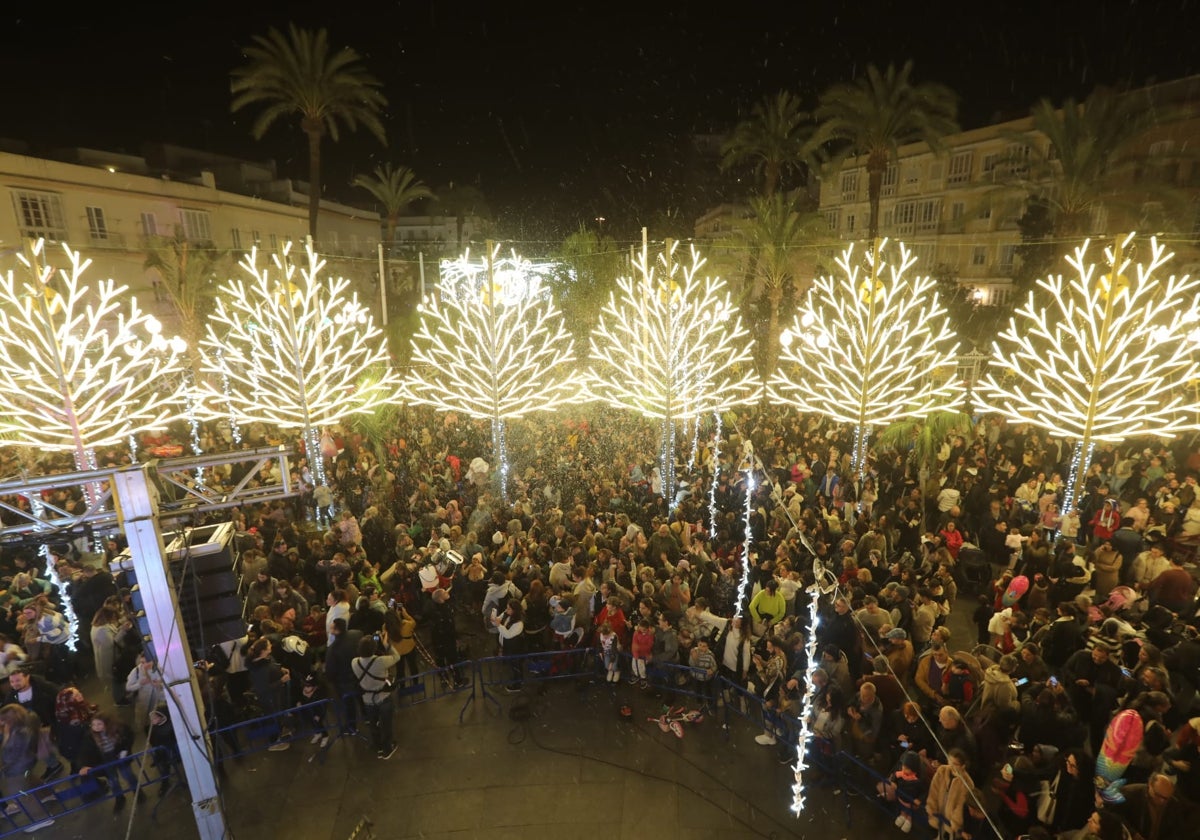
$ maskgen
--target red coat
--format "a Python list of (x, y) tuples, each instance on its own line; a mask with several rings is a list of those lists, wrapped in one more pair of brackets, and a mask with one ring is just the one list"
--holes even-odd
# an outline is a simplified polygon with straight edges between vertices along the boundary
[(959, 553), (964, 541), (963, 532), (955, 528), (955, 531), (943, 530), (939, 532), (950, 555), (957, 560)]

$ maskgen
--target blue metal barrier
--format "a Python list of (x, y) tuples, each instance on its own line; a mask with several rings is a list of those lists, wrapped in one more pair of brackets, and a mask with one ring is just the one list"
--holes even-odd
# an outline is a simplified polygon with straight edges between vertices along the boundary
[(95, 804), (148, 789), (156, 785), (168, 784), (171, 779), (171, 756), (169, 751), (160, 749), (146, 751), (91, 768), (86, 775), (76, 774), (24, 790), (0, 801), (0, 838), (20, 832), (31, 832), (51, 824), (57, 819), (83, 810)]

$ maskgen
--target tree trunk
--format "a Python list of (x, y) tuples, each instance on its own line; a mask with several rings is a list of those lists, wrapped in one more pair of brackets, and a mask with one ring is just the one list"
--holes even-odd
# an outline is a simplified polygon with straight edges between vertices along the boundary
[(872, 244), (878, 239), (879, 231), (879, 206), (883, 177), (887, 167), (887, 157), (885, 153), (874, 151), (868, 157), (866, 168), (868, 176), (869, 216), (869, 240)]
[(318, 247), (317, 226), (321, 188), (320, 165), (320, 149), (322, 132), (318, 126), (305, 125), (304, 129), (308, 138), (309, 156), (309, 199), (308, 203), (309, 221), (309, 236), (313, 239), (314, 247)]

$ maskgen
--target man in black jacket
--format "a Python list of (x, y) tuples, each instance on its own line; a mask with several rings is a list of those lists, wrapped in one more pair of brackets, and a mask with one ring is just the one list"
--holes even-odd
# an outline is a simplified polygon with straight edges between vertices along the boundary
[[(28, 668), (20, 668), (9, 675), (8, 686), (3, 695), (0, 706), (15, 702), (38, 715), (43, 732), (52, 731), (55, 722), (56, 700), (60, 687), (37, 675), (31, 673)], [(40, 781), (45, 782), (62, 774), (64, 770), (60, 754), (56, 750), (46, 759), (46, 767)]]
[(342, 725), (344, 734), (352, 733), (357, 729), (358, 693), (358, 682), (351, 667), (351, 662), (358, 654), (358, 646), (364, 635), (358, 630), (348, 630), (344, 618), (335, 618), (332, 623), (325, 658), (325, 673)]

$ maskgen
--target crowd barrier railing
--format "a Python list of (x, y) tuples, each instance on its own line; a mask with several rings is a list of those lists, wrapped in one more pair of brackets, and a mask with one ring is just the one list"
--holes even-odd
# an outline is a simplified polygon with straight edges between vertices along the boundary
[(87, 774), (75, 774), (39, 785), (25, 788), (13, 795), (0, 800), (0, 838), (21, 832), (31, 833), (47, 826), (59, 819), (121, 796), (129, 796), (159, 786), (172, 784), (183, 777), (169, 749), (156, 748), (122, 758), (115, 761), (89, 768)]
[[(605, 683), (605, 666), (595, 647), (582, 646), (513, 655), (486, 657), (397, 679), (392, 701), (398, 706), (412, 707), (453, 697), (465, 697), (458, 715), (460, 723), (477, 697), (501, 710), (500, 691), (570, 679), (589, 686)], [(184, 781), (170, 750), (149, 750), (90, 770), (87, 775), (74, 775), (37, 786), (0, 800), (0, 839), (132, 792), (140, 777), (142, 790)], [(720, 722), (727, 740), (733, 736), (731, 723), (739, 719), (752, 728), (775, 734), (779, 748), (795, 757), (801, 725), (799, 717), (771, 708), (760, 696), (720, 675), (705, 681), (703, 671), (681, 664), (647, 662), (646, 687), (662, 697), (664, 707), (691, 700), (706, 711), (706, 718)], [(317, 735), (329, 736), (311, 758), (324, 762), (330, 748), (343, 735), (354, 733), (354, 722), (365, 720), (356, 693), (337, 698), (327, 698), (209, 730), (216, 764)], [(876, 785), (886, 779), (850, 753), (828, 749), (828, 742), (812, 737), (806, 754), (808, 767), (818, 769), (822, 785), (841, 789), (848, 828), (852, 822), (851, 789), (894, 817), (899, 806), (876, 797)], [(633, 673), (631, 656), (622, 652), (619, 664), (623, 683)], [(607, 683), (616, 696), (617, 683)]]

